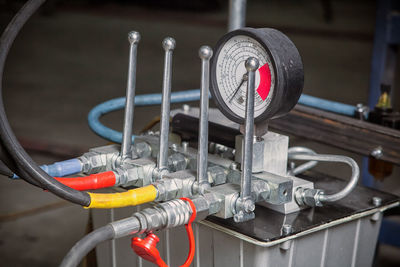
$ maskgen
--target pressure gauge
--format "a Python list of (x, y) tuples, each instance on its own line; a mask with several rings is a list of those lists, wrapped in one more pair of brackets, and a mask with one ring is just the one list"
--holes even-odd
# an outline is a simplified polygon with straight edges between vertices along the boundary
[(247, 82), (247, 75), (245, 67), (246, 58), (253, 57), (258, 59), (260, 68), (256, 71), (255, 90), (255, 123), (284, 115), (295, 106), (302, 92), (304, 79), (303, 65), (298, 50), (289, 38), (278, 30), (267, 28), (254, 29), (250, 28), (244, 28), (227, 33), (221, 38), (214, 49), (215, 53), (212, 59), (211, 72), (211, 94), (216, 104), (223, 114), (233, 121), (244, 124), (245, 113)]

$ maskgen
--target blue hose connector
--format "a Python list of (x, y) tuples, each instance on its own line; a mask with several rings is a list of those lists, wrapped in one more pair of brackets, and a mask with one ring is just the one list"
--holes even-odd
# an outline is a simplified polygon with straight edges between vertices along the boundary
[[(78, 159), (74, 158), (76, 159), (72, 159), (58, 162), (48, 165), (42, 165), (40, 166), (42, 170), (43, 170), (51, 176), (56, 177), (62, 177), (70, 175), (81, 172), (82, 168), (82, 162)], [(12, 179), (19, 179), (19, 178), (15, 173)]]

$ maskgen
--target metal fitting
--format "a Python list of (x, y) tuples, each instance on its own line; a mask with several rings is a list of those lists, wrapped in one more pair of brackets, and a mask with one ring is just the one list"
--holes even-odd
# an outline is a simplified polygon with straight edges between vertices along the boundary
[(78, 158), (82, 163), (82, 172), (86, 174), (98, 173), (99, 172), (109, 171), (113, 169), (117, 162), (119, 157), (119, 145), (110, 145), (108, 146), (104, 146), (91, 149), (80, 157)]
[(138, 142), (134, 144), (133, 149), (135, 153), (136, 153), (138, 157), (142, 158), (151, 157), (152, 151), (151, 145), (146, 142)]
[(116, 185), (132, 186), (136, 186), (140, 187), (145, 186), (151, 184), (153, 171), (156, 167), (156, 163), (152, 159), (146, 158), (139, 158), (141, 159), (130, 160), (128, 159), (124, 161), (120, 167), (116, 168), (115, 169), (117, 181), (116, 179)]
[(376, 147), (371, 153), (371, 156), (377, 159), (380, 159), (383, 155), (383, 148), (380, 146)]
[(378, 205), (379, 207), (382, 203), (382, 199), (379, 197), (373, 197), (372, 200), (372, 204), (377, 207)]
[(236, 162), (232, 162), (230, 166), (230, 169), (234, 170), (238, 170), (238, 163)]
[(281, 230), (282, 235), (288, 235), (292, 233), (293, 232), (293, 228), (292, 225), (288, 224), (283, 224)]
[(271, 191), (270, 187), (267, 182), (260, 180), (253, 180), (252, 183), (252, 198), (256, 200), (254, 201), (257, 202), (267, 201), (270, 199)]
[(183, 170), (185, 170), (187, 166), (187, 161), (186, 157), (182, 154), (178, 153), (174, 153), (168, 157), (168, 168), (169, 172), (175, 172)]
[(254, 202), (250, 197), (244, 198), (239, 197), (236, 201), (235, 206), (235, 214), (233, 217), (235, 222), (243, 222), (254, 219), (255, 218), (254, 209), (255, 211), (255, 206)]
[(295, 200), (299, 206), (304, 206), (304, 205), (312, 207), (318, 206), (322, 206), (323, 205), (321, 201), (320, 202), (320, 198), (324, 193), (324, 191), (319, 189), (315, 189), (305, 188), (299, 187), (295, 192)]
[(254, 212), (246, 212), (242, 210), (239, 211), (239, 212), (235, 214), (233, 218), (236, 223), (245, 222), (251, 220), (252, 220), (256, 217), (255, 216)]
[(189, 142), (183, 141), (181, 144), (183, 151), (186, 152), (189, 146)]
[(208, 171), (207, 172), (208, 176), (208, 180), (210, 184), (214, 185), (214, 186), (226, 183), (228, 171), (224, 168), (220, 166), (215, 165), (215, 166), (208, 167)]
[[(264, 151), (265, 145), (264, 139), (262, 138), (258, 138), (254, 136), (253, 143), (253, 147), (252, 168), (252, 173), (256, 173), (260, 172), (264, 170), (265, 155)], [(239, 135), (235, 137), (235, 161), (239, 163), (242, 163), (242, 154), (243, 151), (244, 137), (243, 135)], [(242, 164), (242, 168), (243, 168), (243, 164)]]
[(183, 109), (184, 113), (188, 113), (189, 112), (191, 108), (190, 105), (187, 104), (183, 104), (182, 107), (182, 111)]
[[(139, 212), (134, 213), (132, 217), (110, 223), (115, 233), (115, 238), (119, 238), (137, 233), (142, 233), (162, 229), (175, 227), (181, 225), (187, 224), (192, 213), (192, 209), (187, 201), (178, 199), (163, 203), (162, 203), (150, 208), (147, 208)], [(196, 208), (196, 216), (195, 221), (203, 220), (205, 217), (216, 212), (216, 206), (218, 206), (218, 200), (209, 194), (208, 195), (202, 196), (192, 199), (192, 201)]]
[(369, 108), (370, 107), (363, 105), (365, 104), (359, 103), (356, 106), (356, 114), (358, 118), (358, 119), (362, 120), (366, 120), (367, 116), (368, 116)]
[(164, 175), (163, 178), (153, 183), (153, 184), (157, 189), (159, 193), (155, 201), (166, 201), (182, 197), (189, 197), (193, 195), (192, 189), (195, 181), (195, 175), (188, 171), (178, 171), (180, 172), (171, 173)]
[(206, 193), (210, 193), (214, 195), (217, 200), (219, 201), (221, 206), (219, 210), (214, 215), (217, 217), (225, 219), (234, 217), (235, 212), (235, 205), (238, 198), (239, 198), (240, 186), (236, 184), (231, 184), (227, 183), (221, 185), (212, 187), (206, 190)]

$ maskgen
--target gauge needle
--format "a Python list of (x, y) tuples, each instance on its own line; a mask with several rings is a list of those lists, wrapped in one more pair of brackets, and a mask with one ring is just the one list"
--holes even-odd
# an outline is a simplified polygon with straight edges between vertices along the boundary
[(240, 88), (243, 84), (246, 80), (247, 82), (248, 77), (246, 72), (243, 76), (243, 77), (238, 87), (237, 87), (233, 93), (229, 98), (229, 103), (231, 103), (233, 99), (238, 92)]

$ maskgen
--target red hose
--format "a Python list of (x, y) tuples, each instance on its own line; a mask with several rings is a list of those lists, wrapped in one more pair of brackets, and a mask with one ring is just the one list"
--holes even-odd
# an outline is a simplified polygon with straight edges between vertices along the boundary
[(109, 171), (101, 173), (95, 174), (94, 174), (84, 177), (65, 178), (55, 177), (54, 178), (65, 185), (70, 187), (76, 190), (83, 191), (83, 190), (98, 189), (102, 188), (111, 187), (115, 185), (116, 179), (115, 175), (113, 171)]

